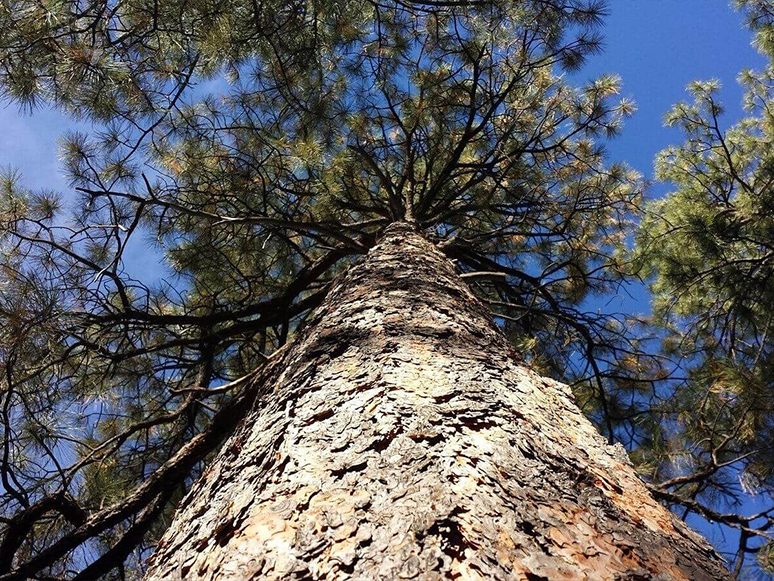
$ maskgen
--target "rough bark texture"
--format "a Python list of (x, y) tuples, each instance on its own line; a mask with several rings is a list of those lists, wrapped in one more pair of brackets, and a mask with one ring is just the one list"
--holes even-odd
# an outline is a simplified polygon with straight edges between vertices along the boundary
[(574, 404), (567, 386), (536, 375), (521, 365), (506, 340), (442, 254), (404, 224), (393, 225), (366, 258), (339, 280), (306, 328), (266, 374), (254, 409), (187, 497), (154, 556), (146, 580), (191, 579), (382, 579), (547, 580), (668, 580), (713, 581), (731, 578), (709, 545), (651, 498), (620, 448), (607, 445)]

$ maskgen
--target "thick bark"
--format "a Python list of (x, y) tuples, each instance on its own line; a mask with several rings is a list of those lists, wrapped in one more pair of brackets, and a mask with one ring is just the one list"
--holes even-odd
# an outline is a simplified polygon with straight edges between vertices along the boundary
[(249, 416), (191, 491), (154, 555), (146, 579), (316, 579), (608, 580), (713, 581), (731, 578), (709, 545), (651, 498), (620, 447), (608, 446), (571, 400), (568, 386), (535, 375), (523, 366), (487, 313), (436, 248), (403, 224), (395, 224), (365, 259), (339, 280), (307, 326), (276, 363)]

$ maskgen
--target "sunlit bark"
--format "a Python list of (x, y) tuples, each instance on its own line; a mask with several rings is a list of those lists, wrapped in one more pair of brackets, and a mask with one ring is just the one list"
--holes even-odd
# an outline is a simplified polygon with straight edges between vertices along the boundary
[(730, 577), (711, 547), (650, 497), (620, 447), (608, 446), (574, 404), (568, 387), (529, 372), (446, 258), (406, 224), (395, 224), (364, 260), (340, 279), (290, 347), (279, 355), (260, 385), (255, 407), (184, 501), (155, 554), (146, 579), (348, 579), (613, 580), (712, 581)]

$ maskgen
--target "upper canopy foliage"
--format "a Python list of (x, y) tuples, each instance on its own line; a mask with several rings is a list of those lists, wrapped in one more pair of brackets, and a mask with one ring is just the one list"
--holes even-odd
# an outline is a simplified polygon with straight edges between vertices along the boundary
[[(602, 141), (616, 134), (634, 105), (619, 96), (619, 80), (609, 75), (575, 87), (565, 74), (601, 46), (597, 30), (605, 7), (595, 0), (266, 1), (216, 0), (95, 2), (7, 0), (0, 6), (0, 84), (7, 97), (27, 107), (51, 102), (92, 125), (93, 131), (64, 136), (61, 153), (76, 195), (29, 191), (15, 175), (5, 176), (1, 198), (0, 350), (3, 370), (1, 496), (6, 532), (0, 547), (0, 579), (134, 575), (164, 526), (164, 517), (236, 421), (246, 378), (286, 341), (323, 296), (332, 277), (373, 245), (383, 227), (396, 220), (412, 222), (453, 258), (535, 368), (574, 383), (579, 402), (607, 436), (641, 449), (642, 463), (656, 481), (672, 468), (658, 445), (666, 414), (652, 402), (667, 369), (633, 337), (631, 321), (590, 310), (588, 298), (614, 290), (630, 272), (624, 245), (641, 198), (639, 176), (623, 165), (605, 164)], [(144, 271), (124, 258), (140, 245), (164, 264)], [(749, 13), (760, 22), (769, 4), (749, 2)], [(657, 224), (648, 223), (646, 236), (659, 236)]]

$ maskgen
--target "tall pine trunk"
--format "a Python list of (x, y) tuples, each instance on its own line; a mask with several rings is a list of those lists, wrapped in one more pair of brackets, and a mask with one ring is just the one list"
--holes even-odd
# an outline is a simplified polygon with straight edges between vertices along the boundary
[(326, 300), (290, 346), (271, 363), (254, 389), (260, 390), (254, 408), (186, 498), (153, 557), (147, 579), (274, 579), (568, 580), (671, 580), (712, 581), (731, 578), (709, 545), (651, 498), (620, 448), (607, 445), (574, 404), (567, 386), (534, 374), (520, 364), (507, 341), (443, 255), (434, 246), (404, 224), (394, 224), (367, 257), (337, 281)]

